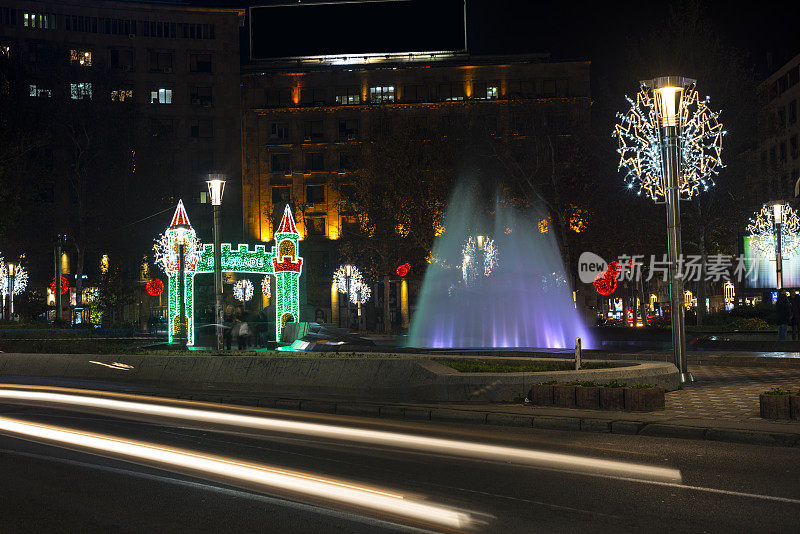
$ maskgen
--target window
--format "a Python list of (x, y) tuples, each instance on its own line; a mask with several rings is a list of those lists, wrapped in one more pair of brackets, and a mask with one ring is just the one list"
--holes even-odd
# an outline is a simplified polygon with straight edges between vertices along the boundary
[(36, 85), (29, 85), (29, 96), (34, 97), (41, 97), (52, 98), (52, 92), (50, 89), (46, 89)]
[(355, 164), (354, 157), (350, 154), (344, 152), (339, 154), (339, 169), (343, 171), (353, 170), (355, 168)]
[(304, 169), (308, 172), (318, 172), (324, 170), (324, 158), (322, 153), (305, 153), (305, 164)]
[(486, 115), (479, 117), (479, 127), (483, 130), (490, 135), (497, 135), (497, 116), (493, 115)]
[(111, 91), (111, 100), (115, 102), (131, 102), (133, 99), (133, 89), (117, 89)]
[(169, 136), (173, 135), (174, 131), (174, 123), (173, 119), (169, 118), (151, 118), (151, 135), (155, 137), (162, 137)]
[(781, 163), (785, 163), (787, 160), (787, 145), (785, 141), (781, 141), (779, 148), (780, 150), (780, 154), (779, 159)]
[(158, 104), (172, 104), (172, 96), (173, 90), (168, 88), (159, 88), (159, 89), (151, 91), (151, 103)]
[(487, 85), (486, 88), (486, 99), (495, 99), (499, 98), (499, 90), (497, 85)]
[(56, 16), (48, 13), (28, 12), (23, 12), (23, 26), (25, 27), (41, 29), (56, 29)]
[(265, 90), (267, 103), (268, 107), (286, 106), (292, 104), (291, 93), (290, 89), (281, 89), (277, 90)]
[(134, 70), (134, 54), (133, 50), (125, 49), (112, 49), (110, 57), (111, 63), (111, 67), (115, 69), (120, 69), (124, 71), (130, 71)]
[(472, 90), (472, 98), (483, 100), (490, 100), (499, 98), (499, 92), (497, 82), (486, 83), (488, 82), (474, 82)]
[(16, 9), (5, 7), (0, 7), (0, 24), (11, 25), (17, 25), (16, 16)]
[(319, 204), (325, 202), (325, 185), (307, 185), (306, 188), (306, 201), (310, 204)]
[(275, 138), (281, 140), (289, 140), (290, 136), (289, 131), (289, 123), (283, 122), (279, 123), (271, 123), (270, 137)]
[(340, 120), (338, 129), (339, 135), (339, 140), (353, 140), (358, 138), (359, 130), (359, 121), (356, 119), (350, 119), (346, 120)]
[(555, 80), (555, 92), (557, 97), (565, 97), (569, 96), (569, 80), (564, 78)]
[(191, 168), (192, 172), (205, 174), (214, 169), (214, 151), (210, 150), (202, 150), (195, 153), (192, 158)]
[(790, 140), (790, 145), (791, 155), (793, 159), (797, 159), (800, 155), (800, 148), (798, 145), (798, 135), (793, 135)]
[(352, 105), (361, 103), (361, 95), (359, 87), (345, 87), (336, 89), (335, 102), (341, 105)]
[(209, 53), (190, 53), (190, 72), (197, 73), (212, 73), (212, 55)]
[(313, 120), (311, 121), (305, 121), (304, 126), (304, 140), (319, 140), (323, 139), (324, 135), (323, 128), (323, 120)]
[[(509, 83), (509, 98), (530, 98), (535, 97), (534, 85), (532, 81), (513, 81)], [(552, 91), (555, 95), (555, 85), (553, 79), (549, 81), (553, 83)]]
[(778, 117), (778, 126), (781, 130), (785, 128), (786, 126), (786, 111), (784, 107), (781, 107), (778, 111), (777, 115)]
[(439, 85), (439, 99), (446, 101), (457, 101), (464, 100), (464, 88), (462, 83), (443, 83)]
[(515, 135), (528, 135), (531, 125), (531, 119), (530, 115), (526, 114), (514, 114), (512, 120), (512, 133)]
[(393, 85), (391, 86), (376, 86), (370, 87), (370, 102), (375, 103), (395, 102), (395, 89)]
[(543, 95), (547, 97), (551, 97), (556, 96), (556, 80), (543, 80), (542, 91)]
[(70, 84), (70, 95), (71, 99), (76, 100), (92, 100), (92, 83), (80, 82), (82, 83), (74, 83)]
[(73, 65), (79, 65), (84, 67), (88, 67), (92, 65), (92, 52), (85, 50), (79, 50), (72, 49), (70, 52), (70, 63)]
[(325, 217), (307, 216), (305, 219), (306, 226), (306, 230), (309, 235), (325, 235)]
[(303, 105), (324, 105), (325, 101), (325, 91), (320, 88), (305, 88), (300, 91), (300, 103)]
[(288, 202), (290, 198), (290, 186), (272, 186), (271, 195), (273, 204), (277, 204), (284, 203)]
[(271, 159), (271, 172), (282, 172), (287, 173), (291, 171), (290, 154), (272, 154)]
[(193, 119), (190, 124), (190, 138), (209, 138), (213, 137), (213, 119)]
[(171, 73), (173, 66), (173, 54), (170, 52), (159, 52), (150, 50), (149, 55), (149, 70), (155, 72), (160, 72)]
[(406, 85), (402, 93), (403, 101), (410, 102), (424, 102), (428, 100), (428, 87), (425, 85), (413, 84), (415, 85)]
[(190, 104), (195, 105), (206, 107), (212, 107), (212, 87), (190, 87)]
[(788, 120), (789, 124), (793, 124), (797, 122), (797, 100), (794, 100), (789, 103), (788, 108)]
[(428, 121), (427, 117), (423, 116), (417, 117), (412, 117), (409, 122), (410, 122), (410, 138), (417, 140), (421, 140), (428, 139)]

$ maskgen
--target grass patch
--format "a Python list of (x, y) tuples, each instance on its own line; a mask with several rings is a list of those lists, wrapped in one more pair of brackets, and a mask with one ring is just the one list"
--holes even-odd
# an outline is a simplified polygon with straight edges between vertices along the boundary
[[(464, 373), (502, 373), (525, 372), (545, 372), (574, 370), (574, 363), (568, 362), (535, 362), (525, 361), (515, 362), (484, 360), (440, 359), (436, 359), (435, 361), (442, 364)], [(592, 362), (581, 365), (583, 369), (589, 369), (612, 368), (617, 366), (612, 363), (606, 362)]]

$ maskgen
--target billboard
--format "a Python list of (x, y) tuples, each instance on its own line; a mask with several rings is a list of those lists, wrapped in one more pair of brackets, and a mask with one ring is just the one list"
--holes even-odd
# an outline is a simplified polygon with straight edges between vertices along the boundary
[[(747, 289), (774, 289), (777, 283), (776, 264), (776, 259), (774, 255), (766, 256), (751, 245), (751, 240), (750, 236), (743, 236), (742, 251), (744, 258), (746, 275), (742, 277), (742, 286)], [(784, 288), (800, 288), (800, 258), (795, 257), (788, 259), (784, 258), (782, 262), (782, 279)]]
[(256, 60), (302, 58), (324, 56), (359, 56), (421, 52), (466, 52), (465, 0), (367, 0), (361, 1), (307, 3), (291, 3), (249, 7), (250, 31), (250, 58)]

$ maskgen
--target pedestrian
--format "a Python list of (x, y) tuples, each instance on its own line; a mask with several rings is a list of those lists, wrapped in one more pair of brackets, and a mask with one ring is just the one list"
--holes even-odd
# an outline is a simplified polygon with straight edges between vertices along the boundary
[(776, 322), (778, 326), (778, 340), (786, 340), (786, 336), (789, 324), (792, 314), (792, 306), (784, 291), (779, 291), (776, 304)]
[(248, 323), (249, 315), (243, 308), (239, 307), (237, 311), (237, 316), (239, 328), (238, 329), (238, 346), (239, 350), (245, 350), (248, 346), (251, 334)]
[(795, 292), (791, 299), (792, 318), (791, 320), (792, 332), (791, 330), (792, 339), (795, 340), (800, 339), (800, 293)]
[(224, 311), (223, 321), (224, 327), (223, 334), (226, 350), (230, 351), (231, 347), (233, 330), (234, 317), (233, 308), (231, 305), (227, 305)]

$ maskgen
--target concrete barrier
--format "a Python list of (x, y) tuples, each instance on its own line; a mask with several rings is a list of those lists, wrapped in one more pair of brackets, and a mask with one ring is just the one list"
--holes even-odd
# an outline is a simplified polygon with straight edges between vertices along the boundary
[(462, 373), (434, 361), (417, 357), (357, 358), (183, 355), (0, 354), (0, 375), (53, 378), (74, 378), (156, 386), (182, 391), (235, 392), (245, 396), (277, 396), (344, 400), (351, 399), (393, 402), (508, 402), (523, 399), (532, 384), (555, 380), (561, 382), (580, 380), (603, 382), (614, 380), (631, 383), (641, 382), (662, 386), (669, 391), (679, 386), (677, 369), (672, 364), (660, 362), (636, 362), (624, 367), (530, 373)]

